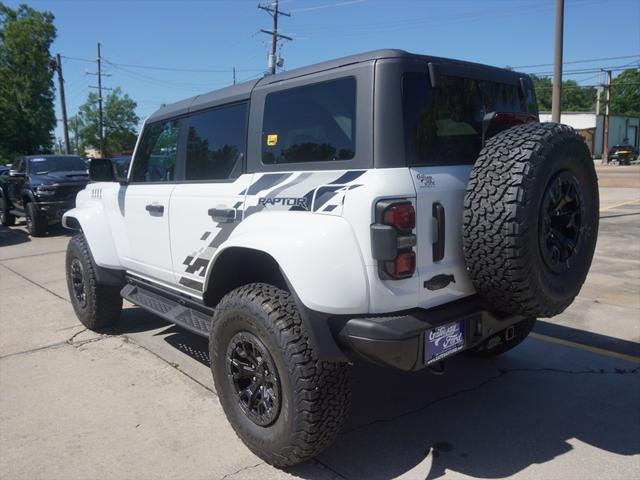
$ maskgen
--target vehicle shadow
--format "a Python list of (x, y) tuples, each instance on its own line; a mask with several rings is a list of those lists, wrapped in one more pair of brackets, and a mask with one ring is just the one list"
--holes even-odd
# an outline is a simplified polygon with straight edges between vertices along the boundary
[(5, 246), (17, 245), (19, 244), (26, 243), (31, 241), (30, 237), (26, 231), (19, 229), (11, 228), (0, 225), (0, 247)]
[[(591, 355), (583, 352), (561, 351), (539, 340), (527, 340), (523, 345), (499, 358), (484, 360), (461, 356), (447, 362), (447, 374), (438, 377), (425, 370), (413, 373), (400, 372), (367, 364), (355, 364), (350, 373), (353, 392), (351, 414), (343, 433), (333, 445), (315, 460), (343, 478), (383, 480), (399, 477), (429, 479), (439, 478), (448, 471), (481, 478), (499, 478), (515, 475), (533, 465), (543, 464), (570, 452), (578, 441), (598, 449), (624, 456), (640, 455), (640, 367), (634, 370), (616, 367), (616, 363), (605, 357), (588, 356), (589, 361), (566, 357), (573, 355)], [(136, 308), (126, 309), (114, 333), (122, 334), (160, 329), (155, 335), (203, 365), (209, 366), (207, 339), (199, 337)], [(613, 346), (612, 339), (601, 336), (555, 325), (543, 331), (602, 346)], [(327, 476), (308, 463), (287, 470), (291, 475), (311, 479)], [(612, 472), (616, 469), (616, 457), (601, 455), (593, 462), (611, 462)], [(634, 345), (617, 346), (628, 353), (636, 352)]]

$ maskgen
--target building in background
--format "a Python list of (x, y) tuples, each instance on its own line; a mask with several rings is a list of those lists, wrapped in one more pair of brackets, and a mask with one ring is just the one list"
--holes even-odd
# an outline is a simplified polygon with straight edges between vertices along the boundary
[[(583, 112), (562, 112), (561, 117), (561, 123), (569, 125), (579, 132), (585, 140), (594, 158), (601, 158), (603, 150), (604, 130), (604, 115), (596, 115), (595, 113)], [(637, 151), (640, 143), (640, 117), (611, 115), (609, 118), (609, 132), (607, 144), (609, 148), (621, 144), (627, 144), (633, 146)], [(551, 112), (540, 112), (540, 122), (551, 122)]]

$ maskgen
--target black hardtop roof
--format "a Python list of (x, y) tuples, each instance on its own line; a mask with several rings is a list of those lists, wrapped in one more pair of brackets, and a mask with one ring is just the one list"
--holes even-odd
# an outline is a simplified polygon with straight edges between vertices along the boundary
[(525, 74), (496, 67), (470, 62), (439, 57), (415, 54), (399, 49), (381, 49), (343, 57), (302, 67), (272, 75), (268, 75), (256, 80), (252, 80), (188, 98), (162, 107), (149, 117), (148, 121), (160, 120), (185, 114), (189, 112), (201, 110), (224, 103), (231, 103), (249, 98), (253, 89), (258, 85), (265, 85), (358, 63), (363, 63), (383, 59), (403, 58), (450, 64), (494, 70), (502, 75), (509, 73), (515, 77), (526, 76)]

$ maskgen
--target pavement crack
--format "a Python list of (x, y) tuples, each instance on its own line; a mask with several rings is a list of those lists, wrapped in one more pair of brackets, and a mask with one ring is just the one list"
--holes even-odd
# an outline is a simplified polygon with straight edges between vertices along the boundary
[(167, 360), (155, 352), (137, 343), (132, 339), (124, 335), (120, 335), (119, 337), (123, 338), (125, 342), (129, 343), (148, 352), (169, 366), (199, 385), (206, 390), (216, 396), (218, 395), (214, 390), (205, 384), (195, 378), (180, 368), (179, 364)]
[(236, 475), (244, 471), (252, 469), (262, 465), (266, 463), (264, 462), (260, 462), (256, 464), (243, 467), (233, 472), (229, 473), (226, 474), (221, 477), (220, 476), (220, 480), (223, 480), (231, 478)]
[(0, 360), (17, 356), (29, 355), (30, 354), (46, 350), (59, 348), (64, 347), (69, 345), (68, 341), (64, 341), (38, 347), (23, 351), (6, 354), (0, 356)]
[(81, 334), (89, 330), (87, 329), (89, 328), (83, 328), (83, 329), (77, 332), (70, 337), (67, 341), (69, 343), (73, 343), (76, 337)]
[(504, 368), (498, 369), (498, 374), (488, 378), (474, 386), (462, 389), (444, 396), (434, 399), (418, 407), (390, 417), (376, 419), (370, 422), (355, 427), (344, 432), (345, 436), (356, 431), (364, 429), (377, 424), (385, 423), (389, 423), (399, 419), (419, 413), (436, 404), (453, 398), (477, 391), (494, 382), (510, 374), (517, 373), (539, 373), (543, 372), (573, 375), (632, 375), (640, 373), (640, 367), (629, 369), (616, 368), (612, 370), (597, 369), (573, 370), (560, 369), (541, 367), (543, 368), (518, 368), (508, 369)]
[(0, 265), (4, 268), (8, 270), (32, 284), (44, 290), (58, 298), (68, 303), (70, 303), (69, 299), (61, 296), (55, 292), (29, 278), (17, 271), (0, 262)]

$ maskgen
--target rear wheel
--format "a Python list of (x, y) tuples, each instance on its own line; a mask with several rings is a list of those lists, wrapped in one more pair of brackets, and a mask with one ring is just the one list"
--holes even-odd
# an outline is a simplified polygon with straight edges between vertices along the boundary
[(48, 223), (46, 217), (38, 212), (37, 208), (33, 202), (29, 202), (26, 206), (26, 223), (27, 229), (30, 235), (36, 237), (44, 236), (47, 231)]
[(0, 223), (4, 226), (15, 226), (15, 216), (9, 212), (9, 203), (5, 200), (4, 195), (0, 192)]
[(78, 234), (71, 239), (68, 245), (66, 257), (66, 273), (69, 295), (75, 312), (78, 318), (84, 326), (92, 330), (98, 330), (114, 324), (119, 317), (122, 309), (122, 299), (119, 286), (98, 285), (89, 248), (83, 234)]
[(292, 298), (289, 293), (273, 286), (257, 283), (238, 288), (224, 297), (216, 308), (210, 340), (210, 355), (215, 386), (227, 418), (242, 441), (257, 455), (272, 465), (283, 467), (301, 463), (316, 455), (336, 439), (348, 414), (350, 400), (346, 364), (325, 362), (318, 360)]

